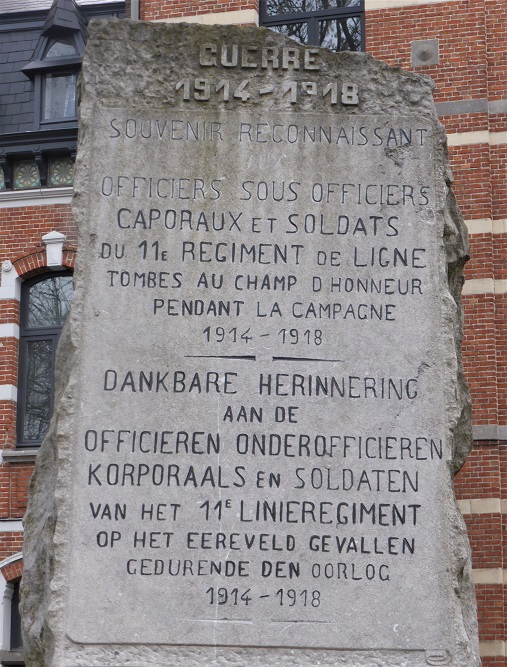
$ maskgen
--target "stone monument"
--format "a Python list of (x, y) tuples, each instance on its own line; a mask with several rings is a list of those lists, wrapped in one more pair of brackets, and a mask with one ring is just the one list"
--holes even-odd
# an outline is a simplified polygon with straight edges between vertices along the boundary
[(479, 664), (474, 598), (466, 531), (453, 497), (452, 479), (470, 447), (469, 401), (460, 361), (462, 268), (467, 254), (466, 232), (450, 190), (444, 132), (435, 115), (429, 79), (376, 62), (367, 55), (306, 48), (265, 29), (115, 22), (92, 24), (81, 80), (80, 144), (75, 179), (74, 214), (80, 230), (74, 306), (60, 344), (58, 402), (51, 430), (38, 458), (27, 518), (23, 606), (28, 665), (66, 666), (135, 665), (235, 665), (474, 666)]

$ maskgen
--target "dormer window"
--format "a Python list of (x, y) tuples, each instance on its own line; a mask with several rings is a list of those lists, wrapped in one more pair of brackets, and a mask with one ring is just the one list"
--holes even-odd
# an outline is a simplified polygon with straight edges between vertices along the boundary
[(85, 45), (86, 33), (86, 22), (74, 0), (54, 0), (51, 10), (38, 43), (34, 51), (31, 62), (24, 66), (22, 71), (35, 82), (35, 130), (63, 129), (77, 126), (76, 85)]

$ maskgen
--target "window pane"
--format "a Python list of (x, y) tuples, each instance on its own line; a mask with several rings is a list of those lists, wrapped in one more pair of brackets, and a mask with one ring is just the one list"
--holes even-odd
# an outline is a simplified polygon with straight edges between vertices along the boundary
[(71, 56), (76, 54), (76, 50), (74, 46), (71, 42), (65, 41), (54, 41), (49, 47), (46, 52), (45, 58), (49, 58), (67, 56)]
[(74, 164), (73, 158), (58, 158), (50, 159), (49, 164), (49, 185), (54, 187), (63, 186), (69, 186), (73, 184)]
[(334, 9), (343, 7), (358, 6), (361, 0), (267, 0), (266, 4), (267, 16), (273, 16), (281, 14), (304, 12), (309, 12)]
[(277, 26), (272, 26), (271, 29), (276, 32), (283, 34), (300, 43), (304, 44), (308, 44), (308, 25), (305, 21), (301, 23), (296, 23)]
[(62, 326), (66, 315), (69, 310), (72, 297), (72, 277), (68, 276), (55, 276), (32, 285), (29, 289), (28, 304), (28, 322), (27, 326), (30, 328), (39, 327)]
[(14, 187), (17, 189), (28, 189), (40, 187), (40, 175), (38, 167), (35, 161), (31, 160), (24, 160), (14, 163)]
[(11, 604), (11, 618), (10, 641), (10, 649), (12, 650), (21, 648), (23, 645), (21, 631), (21, 619), (19, 607), (20, 597), (19, 582), (14, 583), (14, 589)]
[(76, 94), (76, 79), (75, 74), (48, 74), (45, 75), (43, 91), (43, 118), (47, 120), (54, 119), (73, 118), (76, 114), (76, 106), (75, 102)]
[(353, 18), (319, 21), (319, 45), (330, 49), (334, 51), (361, 51), (361, 22), (360, 17), (351, 17)]
[(0, 166), (0, 190), (5, 190), (6, 188), (4, 174), (3, 170)]
[(313, 11), (317, 9), (317, 0), (267, 0), (266, 4), (267, 14), (270, 16), (281, 14)]
[(52, 360), (53, 340), (27, 341), (27, 369), (25, 403), (25, 411), (23, 425), (23, 441), (39, 441), (43, 439), (49, 427), (51, 412)]

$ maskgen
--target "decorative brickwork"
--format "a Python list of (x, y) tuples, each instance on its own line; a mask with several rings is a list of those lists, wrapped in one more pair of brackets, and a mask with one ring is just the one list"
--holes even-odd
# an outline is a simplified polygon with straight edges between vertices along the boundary
[[(1, 571), (4, 578), (8, 583), (13, 583), (18, 580), (19, 580), (22, 575), (23, 569), (23, 561), (20, 559), (4, 566)], [(13, 538), (5, 537), (6, 543), (10, 541), (10, 543), (16, 554), (19, 548), (16, 551), (16, 546), (20, 546), (22, 543), (22, 533), (14, 533), (10, 534), (17, 537)]]

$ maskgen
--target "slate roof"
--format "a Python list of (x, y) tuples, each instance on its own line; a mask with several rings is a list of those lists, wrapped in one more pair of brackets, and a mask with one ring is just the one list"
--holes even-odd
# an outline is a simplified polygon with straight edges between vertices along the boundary
[[(29, 132), (34, 132), (34, 84), (20, 70), (31, 61), (34, 50), (37, 45), (43, 29), (51, 31), (51, 27), (82, 29), (85, 18), (77, 16), (75, 11), (69, 11), (72, 0), (58, 0), (49, 14), (44, 15), (52, 6), (54, 0), (0, 0), (0, 135)], [(85, 10), (87, 17), (100, 14), (99, 5), (118, 5), (118, 12), (123, 10), (124, 0), (77, 0), (76, 4)], [(2, 15), (6, 16), (6, 21), (2, 22)], [(29, 12), (38, 12), (31, 16)]]
[(55, 0), (52, 5), (42, 31), (45, 36), (53, 30), (58, 29), (69, 30), (74, 30), (84, 32), (86, 31), (86, 21), (79, 8), (73, 0)]
[[(0, 0), (0, 14), (27, 12), (34, 11), (49, 10), (52, 4), (52, 0)], [(91, 5), (102, 4), (106, 1), (108, 2), (122, 4), (124, 0), (77, 0), (77, 4), (80, 6), (89, 6)]]
[(35, 47), (37, 45), (41, 30), (37, 29), (27, 29), (9, 33), (1, 33), (0, 38), (0, 134), (33, 130), (34, 114), (33, 110), (34, 104), (33, 100), (34, 84), (19, 70), (30, 61)]

